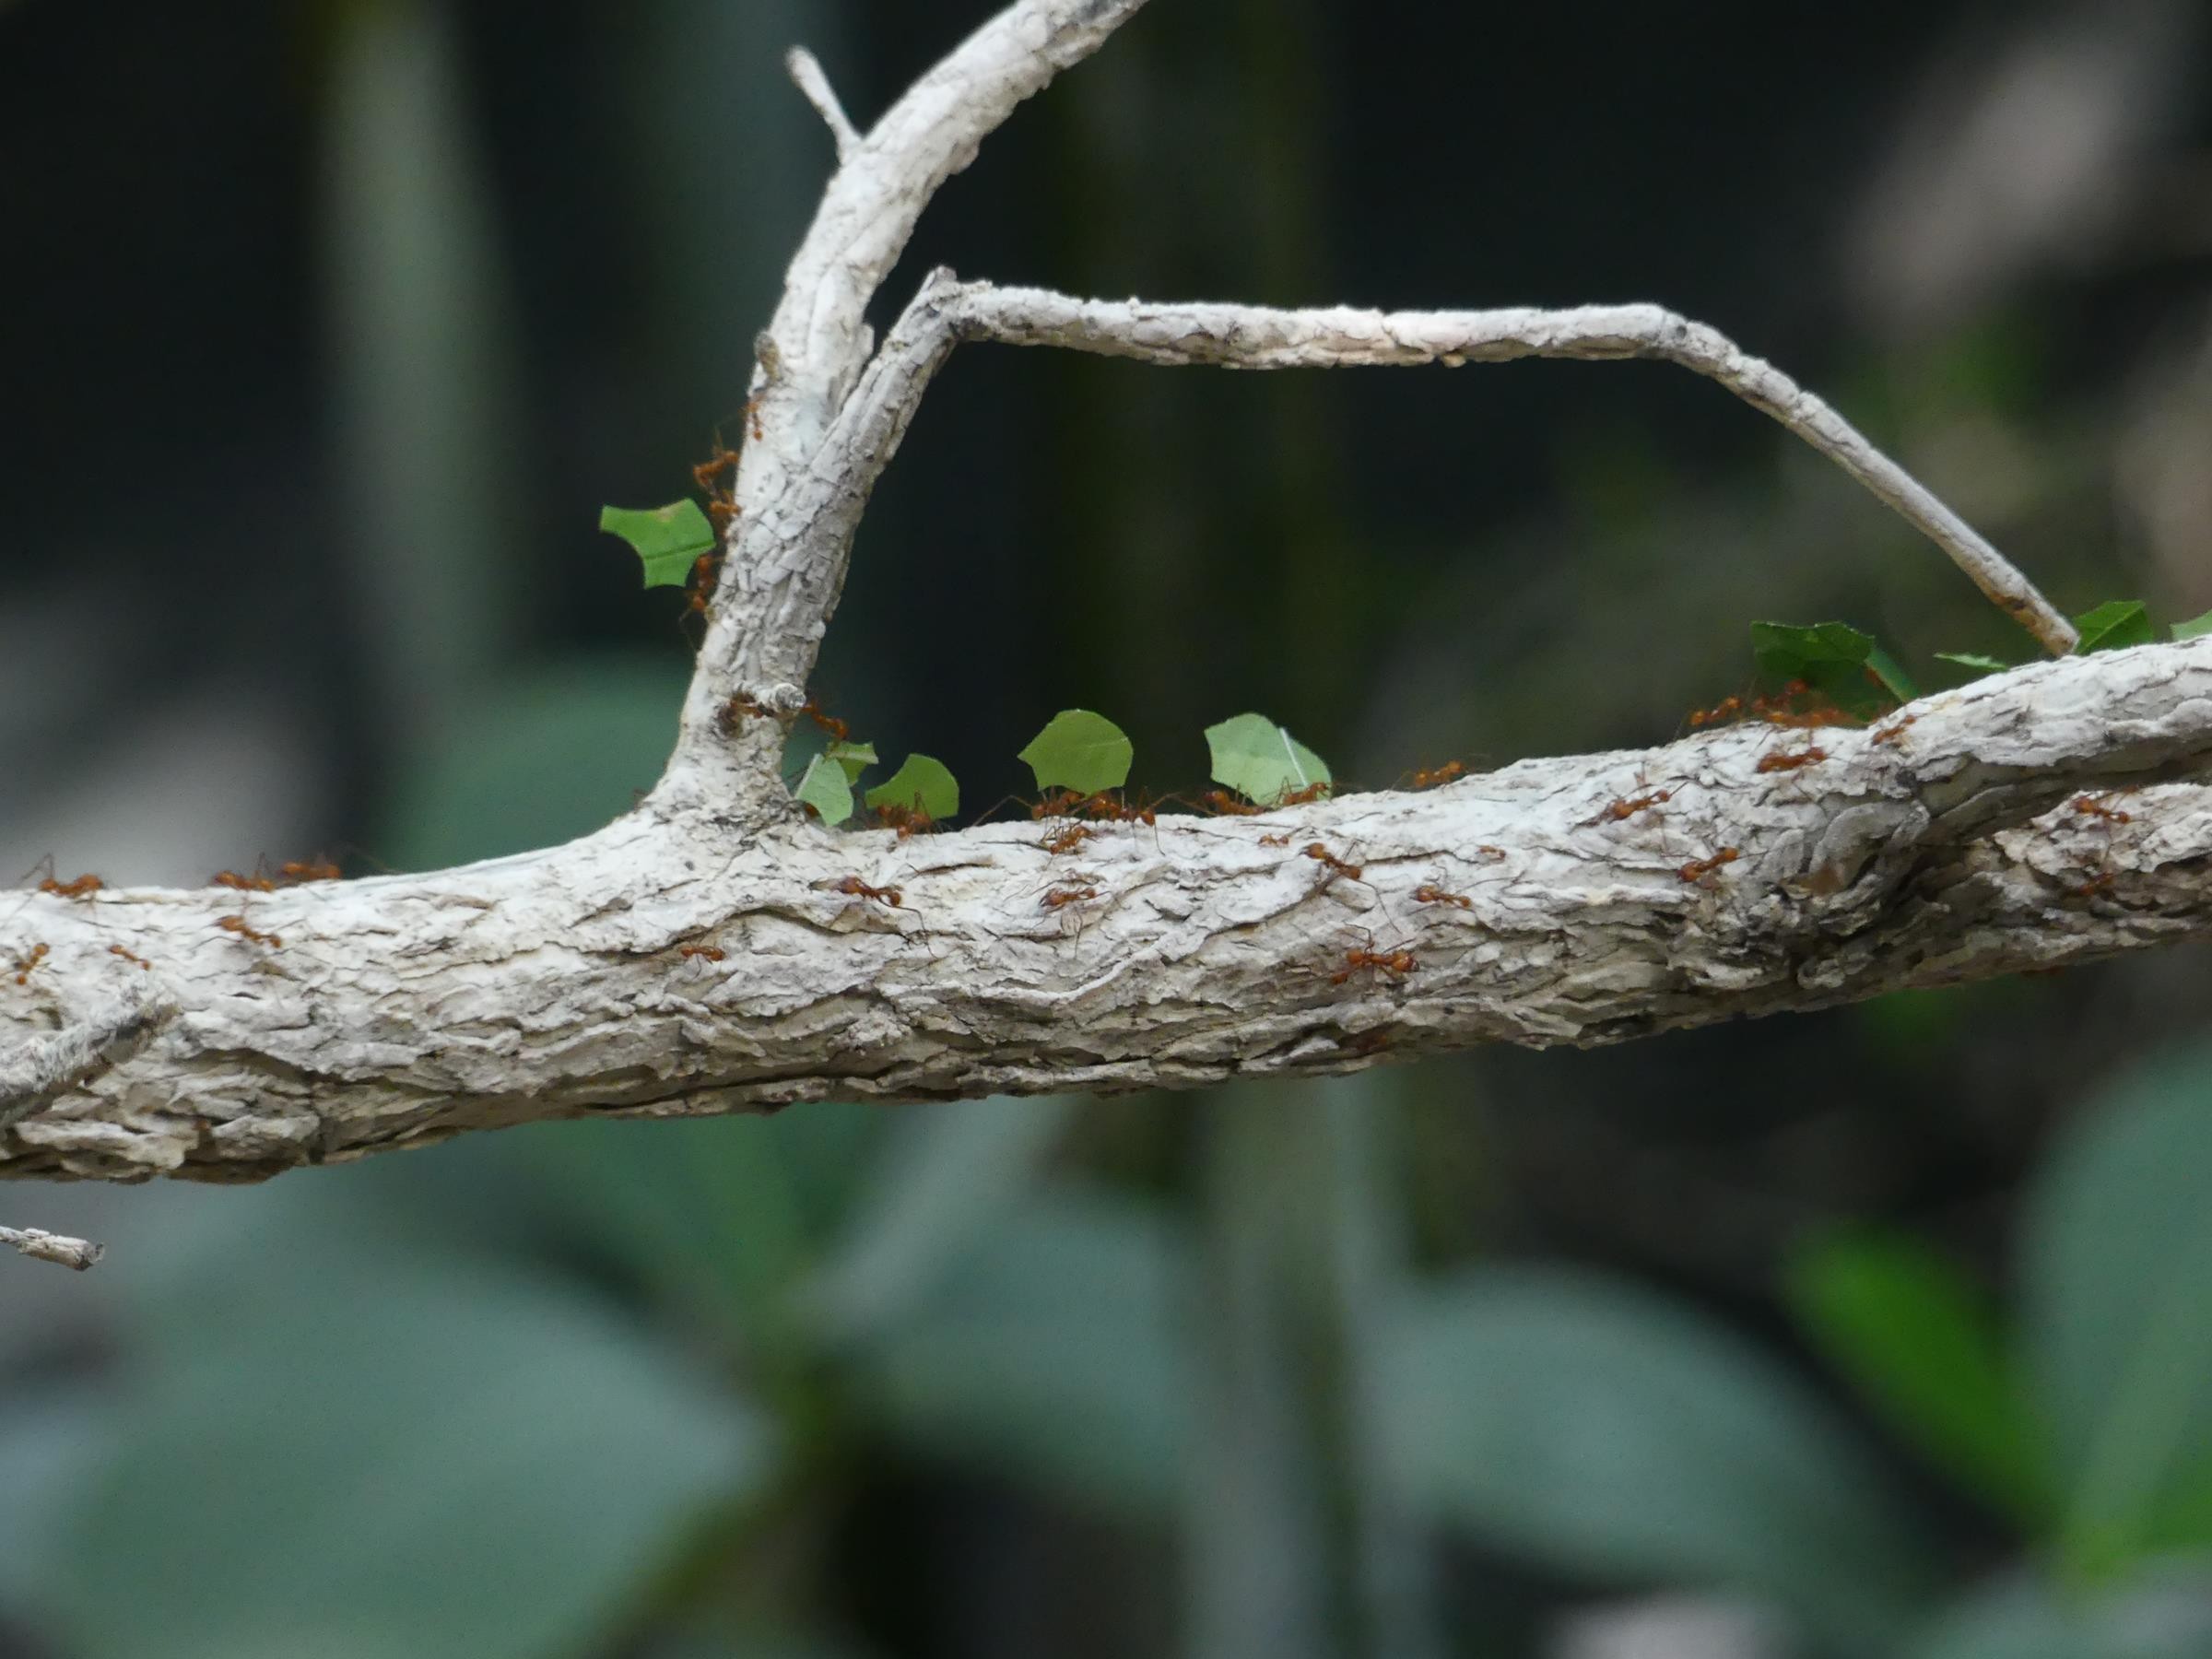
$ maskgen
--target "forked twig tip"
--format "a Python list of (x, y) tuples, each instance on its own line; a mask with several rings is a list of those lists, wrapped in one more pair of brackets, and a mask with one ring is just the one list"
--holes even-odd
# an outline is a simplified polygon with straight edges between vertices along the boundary
[(846, 114), (818, 60), (804, 46), (793, 46), (785, 55), (785, 65), (793, 81), (831, 131), (840, 162), (846, 160), (861, 143), (861, 136)]

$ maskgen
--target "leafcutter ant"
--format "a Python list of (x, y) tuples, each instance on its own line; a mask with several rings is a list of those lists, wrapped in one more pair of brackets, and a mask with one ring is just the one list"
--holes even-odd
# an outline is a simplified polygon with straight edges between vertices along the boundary
[(685, 959), (699, 959), (712, 962), (719, 962), (724, 959), (726, 953), (720, 947), (710, 946), (685, 945), (679, 947), (678, 955)]
[(1740, 856), (1740, 851), (1734, 847), (1723, 847), (1714, 854), (1705, 859), (1694, 860), (1680, 866), (1677, 873), (1680, 880), (1688, 884), (1702, 883), (1724, 866), (1737, 861)]
[(1430, 789), (1449, 782), (1460, 777), (1465, 770), (1463, 762), (1453, 760), (1434, 769), (1418, 770), (1412, 774), (1411, 788), (1417, 791)]
[(1260, 815), (1263, 808), (1244, 801), (1224, 790), (1217, 789), (1207, 792), (1201, 799), (1202, 805), (1215, 816), (1244, 817)]
[(1416, 969), (1417, 963), (1412, 954), (1405, 950), (1380, 952), (1371, 949), (1356, 948), (1345, 952), (1346, 966), (1331, 977), (1331, 984), (1343, 985), (1361, 970), (1370, 970), (1401, 980)]
[(121, 945), (111, 944), (107, 948), (110, 954), (134, 963), (143, 970), (150, 971), (152, 965), (149, 960), (136, 955)]
[(1423, 884), (1416, 888), (1412, 896), (1416, 902), (1423, 904), (1446, 904), (1464, 909), (1472, 909), (1472, 900), (1465, 895), (1446, 891), (1433, 884)]
[(1093, 886), (1077, 887), (1054, 887), (1044, 893), (1040, 907), (1054, 911), (1059, 911), (1071, 904), (1099, 898), (1099, 890)]
[(1324, 844), (1317, 841), (1308, 844), (1303, 850), (1303, 855), (1323, 864), (1330, 873), (1324, 880), (1324, 886), (1340, 876), (1355, 881), (1361, 880), (1362, 867), (1341, 859), (1331, 853)]
[(40, 891), (66, 899), (84, 899), (102, 889), (103, 883), (100, 877), (90, 873), (85, 873), (67, 882), (63, 882), (51, 876), (41, 880), (39, 885)]
[(1672, 790), (1663, 789), (1630, 798), (1617, 797), (1592, 818), (1584, 821), (1583, 827), (1588, 827), (1603, 823), (1624, 821), (1637, 814), (1671, 801)]
[(904, 841), (915, 834), (926, 832), (934, 828), (935, 820), (918, 799), (909, 807), (887, 802), (876, 809), (879, 824), (884, 828), (895, 830), (899, 840)]
[(1762, 756), (1755, 770), (1761, 774), (1792, 771), (1823, 761), (1828, 758), (1826, 750), (1817, 747), (1810, 747), (1794, 752), (1773, 751)]
[(2132, 821), (2131, 814), (2106, 806), (2102, 800), (2088, 794), (2076, 797), (2070, 806), (2076, 813), (2098, 818), (2111, 825), (2125, 825)]
[(18, 986), (27, 985), (29, 975), (50, 954), (50, 947), (42, 942), (32, 946), (27, 955), (18, 959), (18, 971), (15, 975), (15, 983)]
[(878, 888), (871, 886), (864, 881), (856, 875), (851, 875), (842, 878), (832, 889), (837, 892), (877, 901), (891, 908), (901, 908), (902, 895), (900, 888), (890, 887)]
[(219, 928), (249, 942), (273, 948), (280, 947), (282, 944), (281, 936), (258, 931), (251, 926), (242, 915), (228, 915), (218, 918), (215, 924)]

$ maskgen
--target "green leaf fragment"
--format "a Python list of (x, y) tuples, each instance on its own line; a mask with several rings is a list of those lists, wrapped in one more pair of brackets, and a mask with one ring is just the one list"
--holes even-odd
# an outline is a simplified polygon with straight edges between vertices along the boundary
[(794, 798), (811, 808), (825, 825), (834, 827), (844, 822), (853, 813), (853, 803), (849, 782), (842, 768), (825, 753), (813, 757), (793, 791)]
[(1936, 658), (1967, 668), (1979, 675), (2006, 672), (2012, 665), (1983, 653), (1936, 653)]
[(2073, 618), (2081, 637), (2077, 651), (2082, 653), (2156, 642), (2157, 635), (2144, 602), (2137, 600), (2117, 600), (2105, 603)]
[(716, 545), (712, 527), (695, 502), (687, 498), (659, 508), (640, 510), (603, 507), (599, 523), (601, 530), (617, 535), (628, 542), (642, 562), (644, 587), (685, 585), (698, 556), (711, 552)]
[(1807, 626), (1759, 622), (1751, 625), (1754, 657), (1760, 674), (1781, 683), (1800, 679), (1852, 715), (1871, 719), (1896, 702), (1912, 700), (1918, 693), (1906, 673), (1872, 637), (1838, 621)]
[(1247, 712), (1210, 726), (1205, 731), (1210, 751), (1213, 780), (1263, 806), (1274, 804), (1287, 794), (1333, 782), (1331, 772), (1324, 760), (1282, 727), (1259, 713)]
[(1133, 745), (1118, 726), (1095, 712), (1072, 709), (1057, 714), (1018, 757), (1032, 769), (1040, 791), (1064, 789), (1086, 795), (1121, 787), (1126, 782), (1133, 756)]
[(2199, 617), (2171, 625), (2171, 632), (2172, 640), (2178, 641), (2188, 640), (2212, 631), (2212, 611), (2208, 611)]
[(839, 741), (829, 744), (823, 752), (826, 758), (837, 763), (843, 771), (848, 782), (856, 782), (861, 772), (877, 763), (877, 755), (872, 744)]
[(1919, 695), (1916, 688), (1896, 659), (1879, 644), (1873, 644), (1866, 660), (1866, 669), (1897, 703), (1912, 701)]
[(898, 771), (884, 783), (867, 791), (864, 798), (869, 808), (878, 810), (888, 806), (910, 813), (919, 810), (931, 819), (941, 821), (956, 816), (959, 809), (959, 789), (955, 777), (943, 763), (929, 756), (911, 753)]

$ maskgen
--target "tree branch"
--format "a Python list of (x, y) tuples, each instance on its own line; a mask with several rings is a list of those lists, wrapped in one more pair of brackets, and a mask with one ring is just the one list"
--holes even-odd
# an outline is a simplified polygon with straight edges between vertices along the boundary
[[(133, 1055), (68, 1086), (0, 1133), (0, 1174), (243, 1180), (486, 1127), (591, 1113), (702, 1114), (835, 1099), (903, 1100), (1202, 1085), (1251, 1074), (1315, 1075), (1493, 1042), (1593, 1044), (2212, 936), (2212, 790), (2193, 781), (2212, 769), (2212, 637), (2027, 667), (1918, 702), (1872, 731), (1818, 731), (1822, 759), (1780, 771), (1759, 762), (1807, 751), (1806, 734), (1747, 724), (1647, 751), (1531, 761), (1424, 794), (1367, 794), (1254, 817), (1103, 825), (1074, 853), (1047, 852), (1036, 824), (997, 824), (902, 841), (890, 831), (836, 832), (799, 818), (752, 828), (646, 807), (568, 847), (430, 875), (316, 885), (242, 897), (251, 936), (224, 926), (241, 894), (136, 891), (28, 899), (30, 931), (50, 952), (21, 989), (0, 982), (0, 1010), (17, 1039), (135, 968), (111, 947), (142, 959), (177, 1010)], [(852, 877), (898, 901), (848, 890)]]
[(2055, 652), (2072, 632), (2017, 571), (1817, 399), (1709, 329), (1652, 306), (1432, 313), (1110, 304), (930, 276), (877, 349), (863, 314), (934, 192), (1021, 100), (1100, 44), (1143, 0), (1016, 0), (859, 135), (803, 55), (794, 72), (838, 136), (841, 159), (759, 348), (735, 521), (670, 767), (637, 811), (570, 845), (443, 872), (271, 890), (35, 892), (1, 926), (17, 970), (0, 977), (0, 1176), (241, 1180), (506, 1124), (596, 1112), (685, 1116), (822, 1100), (1193, 1087), (1252, 1073), (1321, 1074), (1492, 1041), (1585, 1044), (2077, 960), (2211, 934), (2212, 639), (2042, 664), (1918, 702), (1872, 732), (1712, 731), (1656, 750), (1530, 761), (1428, 794), (1357, 795), (1255, 817), (1088, 826), (1077, 847), (1018, 823), (920, 837), (828, 830), (800, 817), (777, 776), (786, 712), (799, 705), (867, 500), (937, 370), (963, 338), (1243, 367), (1653, 355), (1715, 378), (1825, 452), (1927, 534)]
[(804, 47), (794, 47), (786, 55), (786, 68), (794, 82), (830, 129), (840, 163), (849, 160), (863, 140), (847, 115), (818, 59)]
[(97, 1264), (105, 1254), (104, 1246), (87, 1241), (34, 1229), (21, 1230), (0, 1227), (0, 1246), (11, 1247), (26, 1256), (83, 1271)]

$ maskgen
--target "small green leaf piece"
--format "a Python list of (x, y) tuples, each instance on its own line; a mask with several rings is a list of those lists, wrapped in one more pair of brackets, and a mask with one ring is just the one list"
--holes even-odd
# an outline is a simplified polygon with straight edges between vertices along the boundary
[(685, 585), (698, 556), (712, 551), (716, 540), (712, 526), (696, 503), (687, 498), (659, 508), (640, 510), (603, 507), (598, 527), (628, 542), (641, 560), (645, 587)]
[(1967, 668), (1979, 676), (2006, 672), (2015, 665), (2008, 665), (1986, 654), (1967, 653), (1936, 653), (1937, 659)]
[(811, 808), (826, 826), (835, 827), (846, 821), (854, 810), (849, 782), (841, 767), (825, 753), (813, 758), (792, 792), (796, 799)]
[(2212, 631), (2212, 610), (2194, 618), (2173, 624), (2171, 630), (2172, 641), (2179, 641), (2188, 640)]
[(849, 782), (856, 782), (861, 772), (877, 763), (878, 757), (872, 744), (840, 741), (829, 744), (824, 751), (826, 757), (839, 765)]
[(1912, 701), (1919, 694), (1916, 688), (1896, 659), (1877, 643), (1873, 644), (1866, 660), (1866, 670), (1898, 703)]
[(956, 778), (943, 763), (931, 757), (920, 753), (911, 754), (893, 776), (884, 783), (867, 791), (864, 798), (869, 808), (879, 810), (888, 806), (910, 813), (918, 808), (932, 820), (942, 821), (957, 815), (959, 808), (959, 790)]
[(1120, 728), (1099, 714), (1081, 709), (1059, 712), (1018, 757), (1031, 768), (1041, 792), (1059, 788), (1088, 795), (1120, 787), (1126, 782), (1133, 757), (1133, 745)]
[(2077, 650), (2082, 653), (2155, 642), (2158, 634), (2141, 600), (2114, 600), (2100, 606), (2073, 618), (2081, 637)]
[(1898, 664), (1870, 636), (1838, 621), (1805, 626), (1757, 621), (1750, 626), (1755, 661), (1760, 673), (1780, 684), (1800, 679), (1846, 712), (1863, 719), (1876, 716), (1896, 702), (1910, 700), (1918, 694)]
[(1259, 713), (1248, 712), (1207, 727), (1206, 733), (1211, 758), (1211, 779), (1263, 806), (1275, 804), (1287, 794), (1333, 782), (1331, 772), (1321, 758), (1277, 724)]

